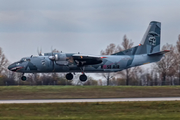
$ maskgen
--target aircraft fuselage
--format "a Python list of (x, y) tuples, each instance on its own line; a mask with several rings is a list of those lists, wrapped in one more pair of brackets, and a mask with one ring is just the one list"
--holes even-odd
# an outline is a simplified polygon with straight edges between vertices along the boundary
[[(53, 61), (50, 60), (48, 56), (35, 56), (22, 58), (21, 61), (16, 62), (9, 66), (9, 69), (12, 71), (24, 73), (40, 73), (59, 72), (82, 72), (81, 67), (78, 66), (74, 61), (70, 61), (69, 58), (74, 54), (67, 54), (65, 61), (56, 61), (53, 68)], [(159, 56), (151, 56), (151, 57), (146, 54), (143, 54), (139, 55), (108, 55), (100, 56), (102, 60), (102, 62), (98, 64), (92, 65), (87, 65), (83, 66), (84, 70), (84, 72), (92, 72), (90, 73), (97, 72), (116, 72), (129, 68), (141, 65), (158, 61), (162, 58), (163, 55)], [(67, 62), (69, 64), (65, 65), (61, 64), (61, 62), (63, 63)]]

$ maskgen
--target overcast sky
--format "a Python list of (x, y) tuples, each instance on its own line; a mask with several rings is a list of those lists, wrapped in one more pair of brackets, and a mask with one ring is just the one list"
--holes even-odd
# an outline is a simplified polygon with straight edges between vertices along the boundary
[(16, 61), (23, 57), (33, 55), (37, 55), (37, 47), (42, 48), (44, 52), (50, 52), (52, 47), (64, 52), (78, 52), (90, 54), (99, 54), (101, 50), (106, 48), (110, 43), (121, 44), (123, 36), (126, 34), (128, 38), (132, 40), (135, 45), (139, 44), (150, 21), (158, 21), (162, 22), (162, 44), (168, 43), (175, 44), (180, 33), (180, 0), (0, 0), (0, 45), (10, 62)]

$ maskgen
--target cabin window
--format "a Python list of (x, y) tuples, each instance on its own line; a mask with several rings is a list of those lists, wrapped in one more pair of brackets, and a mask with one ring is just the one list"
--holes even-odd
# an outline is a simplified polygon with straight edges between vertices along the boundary
[(24, 58), (20, 60), (20, 62), (24, 62), (28, 60)]

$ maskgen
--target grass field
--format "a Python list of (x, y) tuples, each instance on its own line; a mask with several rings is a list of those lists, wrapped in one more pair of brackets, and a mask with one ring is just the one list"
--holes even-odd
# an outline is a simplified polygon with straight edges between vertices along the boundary
[(13, 120), (29, 120), (27, 119), (34, 120), (44, 120), (63, 119), (82, 120), (86, 119), (87, 120), (180, 120), (180, 102), (176, 101), (169, 102), (165, 101), (167, 102), (124, 102), (102, 103), (66, 103), (60, 104), (56, 103), (52, 104), (0, 104), (0, 119)]
[(9, 100), (14, 99), (54, 99), (73, 98), (124, 98), (143, 97), (180, 97), (180, 86), (166, 86), (152, 87), (134, 86), (136, 87), (130, 86), (7, 86), (3, 87), (0, 87), (0, 100), (4, 100), (9, 99)]

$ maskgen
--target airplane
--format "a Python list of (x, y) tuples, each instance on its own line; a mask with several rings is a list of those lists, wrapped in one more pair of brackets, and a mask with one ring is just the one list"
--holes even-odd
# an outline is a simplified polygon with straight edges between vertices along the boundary
[(161, 60), (165, 53), (169, 52), (169, 50), (160, 51), (161, 26), (161, 23), (156, 21), (151, 21), (146, 31), (142, 40), (138, 46), (133, 47), (133, 48), (118, 52), (111, 55), (94, 55), (75, 53), (52, 52), (50, 53), (40, 53), (39, 56), (35, 56), (25, 57), (18, 61), (8, 66), (9, 71), (18, 72), (22, 73), (22, 75), (21, 80), (26, 81), (27, 77), (23, 75), (26, 73), (46, 73), (57, 72), (61, 73), (62, 72), (67, 73), (66, 75), (66, 79), (69, 80), (73, 80), (73, 73), (75, 74), (77, 72), (82, 72), (82, 75), (79, 76), (80, 81), (85, 82), (87, 79), (87, 75), (86, 77), (85, 73), (90, 73), (117, 72), (126, 69), (154, 62), (157, 62)]

